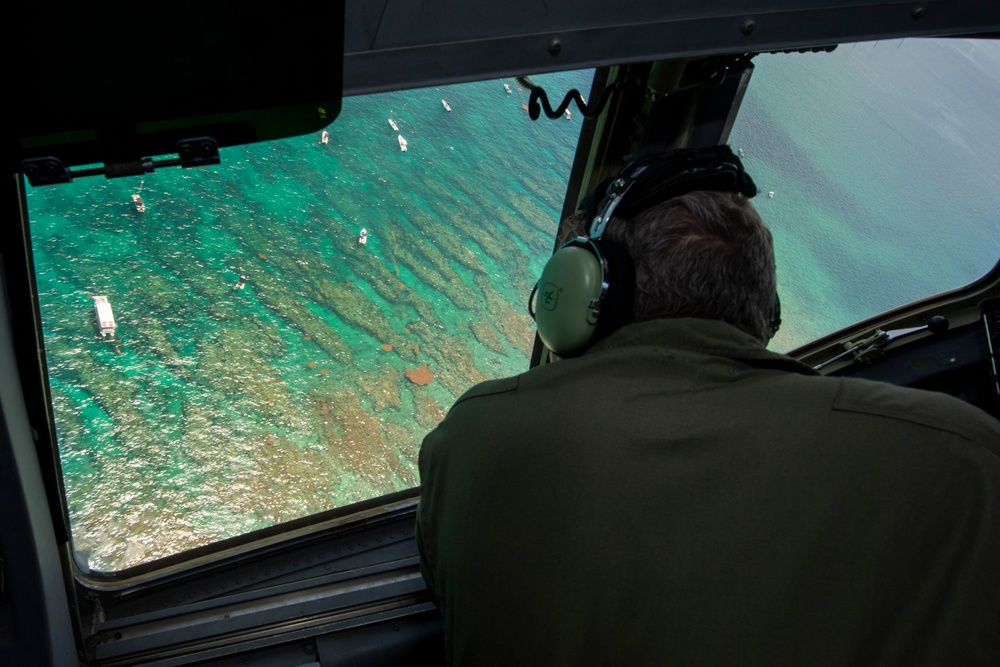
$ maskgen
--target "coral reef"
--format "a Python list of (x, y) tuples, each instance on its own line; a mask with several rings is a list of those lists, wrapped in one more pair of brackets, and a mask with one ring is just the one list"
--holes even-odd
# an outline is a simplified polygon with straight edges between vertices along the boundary
[(358, 384), (360, 391), (370, 398), (373, 404), (375, 413), (379, 413), (387, 409), (393, 409), (398, 410), (401, 406), (401, 389), (398, 371), (391, 368), (386, 368), (380, 371), (369, 370), (360, 374)]
[(473, 310), (477, 305), (470, 288), (461, 279), (451, 266), (449, 261), (442, 252), (421, 237), (419, 239), (407, 238), (405, 242), (400, 242), (398, 234), (390, 234), (387, 245), (394, 263), (398, 262), (404, 264), (422, 282), (444, 295), (455, 306), (464, 310)]
[(408, 325), (412, 333), (424, 342), (421, 355), (431, 358), (439, 372), (435, 378), (456, 397), (460, 395), (471, 386), (490, 378), (475, 365), (471, 345), (467, 339), (458, 335), (450, 335), (442, 329), (431, 327), (422, 322), (415, 322)]
[(488, 310), (491, 315), (491, 320), (509, 342), (522, 351), (526, 356), (530, 356), (534, 343), (534, 324), (530, 316), (522, 310), (515, 309), (509, 302), (500, 295), (489, 281), (480, 277), (476, 277), (475, 281), (482, 293)]
[(416, 408), (414, 417), (419, 425), (428, 432), (437, 426), (446, 415), (447, 411), (442, 405), (427, 392), (416, 390), (415, 386), (410, 385), (410, 390), (413, 391)]
[[(227, 149), (225, 170), (165, 170), (146, 180), (143, 196), (152, 205), (140, 223), (107, 202), (129, 201), (117, 182), (86, 190), (80, 207), (33, 222), (53, 401), (75, 544), (97, 569), (118, 569), (224, 538), (415, 485), (419, 442), (442, 420), (452, 399), (481, 381), (525, 367), (534, 339), (532, 322), (522, 308), (534, 278), (526, 269), (551, 252), (551, 232), (565, 183), (549, 163), (525, 167), (523, 153), (489, 139), (482, 147), (466, 136), (453, 152), (425, 141), (402, 163), (396, 150), (381, 158), (374, 147), (323, 152), (322, 164), (303, 157), (294, 140)], [(112, 341), (95, 337), (83, 294), (110, 294), (120, 326)], [(370, 232), (366, 245), (357, 244), (361, 226)], [(239, 276), (246, 276), (245, 289), (232, 289)]]
[(405, 372), (406, 377), (413, 383), (419, 386), (424, 386), (428, 384), (433, 380), (434, 376), (429, 370), (427, 364), (424, 364), (415, 369), (407, 369)]
[(474, 320), (469, 322), (469, 328), (476, 340), (484, 346), (492, 351), (502, 355), (506, 355), (506, 351), (502, 342), (496, 330), (488, 321), (482, 320)]

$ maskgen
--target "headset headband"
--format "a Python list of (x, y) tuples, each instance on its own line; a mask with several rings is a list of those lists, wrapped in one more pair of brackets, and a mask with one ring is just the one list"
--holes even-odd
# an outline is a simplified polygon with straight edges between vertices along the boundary
[(677, 149), (671, 154), (655, 154), (634, 161), (621, 170), (617, 177), (607, 179), (584, 198), (580, 207), (585, 209), (590, 223), (589, 238), (600, 238), (615, 212), (626, 218), (675, 197), (695, 191), (708, 190), (741, 193), (750, 198), (757, 194), (756, 184), (744, 170), (741, 162), (727, 145), (711, 147), (694, 149)]
[[(707, 148), (676, 150), (672, 153), (651, 155), (632, 162), (615, 177), (606, 179), (581, 201), (589, 226), (587, 235), (578, 237), (566, 243), (550, 258), (529, 298), (529, 312), (535, 320), (539, 337), (549, 350), (561, 356), (572, 356), (582, 353), (592, 344), (631, 322), (634, 316), (635, 272), (633, 261), (624, 247), (601, 238), (609, 221), (617, 214), (626, 219), (668, 200), (695, 191), (719, 191), (739, 193), (751, 198), (757, 193), (756, 185), (744, 171), (740, 161), (726, 145)], [(536, 293), (539, 307), (536, 311), (532, 305)]]

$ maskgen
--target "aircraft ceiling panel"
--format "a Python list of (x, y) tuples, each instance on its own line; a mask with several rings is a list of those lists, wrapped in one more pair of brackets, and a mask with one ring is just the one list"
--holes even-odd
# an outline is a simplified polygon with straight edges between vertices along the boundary
[(909, 36), (952, 35), (1000, 31), (1000, 5), (994, 0), (933, 0), (929, 2), (890, 2), (883, 0), (830, 1), (774, 0), (743, 2), (731, 0), (690, 0), (666, 3), (659, 0), (627, 0), (611, 3), (600, 0), (513, 0), (501, 2), (430, 0), (418, 3), (394, 1), (346, 0), (344, 96), (492, 78), (585, 68), (603, 65), (715, 54), (788, 49)]

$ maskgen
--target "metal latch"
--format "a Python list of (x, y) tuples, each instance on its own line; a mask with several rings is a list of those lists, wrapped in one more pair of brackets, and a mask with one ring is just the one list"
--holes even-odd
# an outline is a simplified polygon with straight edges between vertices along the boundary
[(949, 321), (941, 315), (929, 318), (927, 324), (923, 326), (885, 331), (878, 329), (868, 336), (856, 342), (847, 341), (843, 345), (845, 351), (828, 360), (813, 367), (817, 371), (835, 362), (851, 357), (856, 361), (864, 363), (871, 363), (875, 360), (884, 356), (884, 348), (890, 343), (900, 338), (910, 336), (921, 332), (928, 331), (933, 334), (941, 334), (949, 329)]
[(33, 187), (71, 182), (76, 177), (96, 175), (104, 175), (107, 179), (140, 175), (153, 172), (157, 168), (176, 166), (187, 168), (221, 164), (217, 141), (210, 137), (196, 137), (177, 141), (176, 148), (178, 157), (159, 160), (146, 158), (132, 162), (107, 164), (106, 166), (70, 171), (59, 158), (52, 156), (25, 159), (18, 165), (18, 171), (23, 172)]

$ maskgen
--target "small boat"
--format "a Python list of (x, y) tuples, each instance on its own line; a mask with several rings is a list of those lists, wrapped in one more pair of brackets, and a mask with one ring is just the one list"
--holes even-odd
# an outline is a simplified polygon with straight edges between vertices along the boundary
[(402, 134), (398, 135), (398, 139), (400, 148), (401, 151), (406, 152), (407, 150), (407, 142), (404, 137), (403, 139)]
[(744, 149), (743, 148), (739, 148), (739, 156), (741, 157), (745, 157)]
[(450, 105), (443, 99), (442, 98), (442, 103), (445, 110), (450, 112), (452, 110)]
[(359, 235), (358, 243), (364, 246), (367, 242), (368, 233), (366, 229), (362, 228)]
[(568, 108), (564, 111), (564, 115), (567, 120), (570, 120), (571, 118), (571, 113), (569, 109)]
[(324, 130), (323, 129), (321, 136), (320, 143), (323, 144), (328, 144), (329, 139), (329, 135), (328, 131)]
[(388, 121), (393, 130), (398, 132), (398, 126), (395, 121), (391, 118), (389, 118)]
[(768, 197), (771, 198), (773, 198), (775, 193), (773, 192), (775, 191), (771, 191), (768, 193)]
[(111, 306), (106, 296), (92, 296), (94, 302), (95, 314), (99, 330), (102, 336), (113, 335), (116, 328), (116, 324)]
[(513, 92), (512, 88), (507, 83), (503, 83), (503, 85), (507, 94), (512, 94)]
[(131, 197), (136, 209), (138, 213), (143, 213), (146, 209), (144, 202), (139, 194), (132, 194)]
[(234, 286), (234, 290), (240, 290), (244, 289), (246, 282), (246, 277), (241, 275), (238, 280)]

